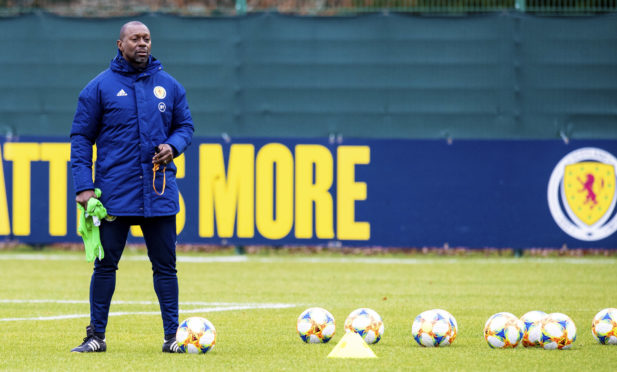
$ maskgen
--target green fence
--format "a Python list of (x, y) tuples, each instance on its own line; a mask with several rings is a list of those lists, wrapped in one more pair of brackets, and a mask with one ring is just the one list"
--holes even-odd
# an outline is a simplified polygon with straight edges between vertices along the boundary
[[(150, 13), (133, 18), (146, 23), (153, 34), (153, 53), (163, 64), (165, 69), (184, 85), (196, 128), (195, 136), (210, 137), (330, 138), (333, 143), (339, 138), (484, 139), (584, 140), (617, 138), (617, 13), (582, 17), (542, 17), (512, 11), (474, 16), (409, 16), (399, 13), (362, 15), (354, 17), (302, 17), (263, 12), (244, 17), (182, 17)], [(0, 91), (5, 93), (0, 101), (0, 136), (68, 136), (80, 91), (96, 74), (106, 68), (117, 51), (115, 41), (121, 24), (134, 17), (92, 19), (62, 17), (41, 13), (0, 19)]]
[(613, 12), (617, 10), (617, 2), (614, 0), (523, 0), (519, 0), (520, 5), (519, 9), (523, 11), (539, 13), (578, 14)]
[(516, 5), (516, 0), (457, 0), (453, 1), (443, 0), (350, 0), (346, 1), (334, 2), (331, 4), (326, 4), (324, 11), (332, 13), (355, 13), (385, 11), (417, 13), (467, 13), (490, 12), (500, 11), (513, 9)]
[(57, 14), (84, 17), (119, 16), (152, 12), (168, 13), (192, 16), (218, 16), (241, 15), (247, 13), (269, 11), (306, 15), (336, 16), (374, 12), (399, 12), (419, 14), (461, 14), (494, 12), (515, 10), (533, 13), (568, 15), (579, 15), (617, 11), (617, 0), (197, 0), (193, 1), (175, 0), (131, 0), (125, 1), (109, 0), (0, 0), (0, 15), (9, 16), (41, 9)]

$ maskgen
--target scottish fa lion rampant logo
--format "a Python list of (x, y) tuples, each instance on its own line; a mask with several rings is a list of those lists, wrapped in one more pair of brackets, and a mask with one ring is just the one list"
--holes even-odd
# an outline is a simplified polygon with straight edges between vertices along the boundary
[(617, 214), (614, 214), (617, 196), (615, 191), (617, 160), (612, 154), (602, 149), (587, 147), (570, 152), (559, 162), (552, 172), (548, 186), (548, 203), (552, 216), (559, 227), (569, 235), (579, 240), (590, 241), (600, 240), (609, 236), (617, 230)]
[(164, 99), (166, 96), (166, 91), (164, 87), (160, 86), (155, 86), (153, 90), (154, 95), (159, 99)]

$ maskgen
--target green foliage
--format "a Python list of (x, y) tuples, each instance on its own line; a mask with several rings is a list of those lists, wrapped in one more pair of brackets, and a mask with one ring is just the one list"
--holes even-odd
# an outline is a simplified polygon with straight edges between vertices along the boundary
[[(574, 258), (392, 257), (366, 258), (318, 254), (309, 256), (285, 254), (269, 256), (231, 256), (239, 262), (179, 262), (180, 302), (268, 303), (291, 304), (295, 307), (276, 309), (252, 309), (181, 314), (181, 318), (194, 315), (207, 317), (215, 325), (218, 335), (216, 347), (206, 355), (168, 355), (161, 352), (163, 336), (160, 315), (122, 315), (110, 317), (107, 333), (108, 352), (100, 354), (81, 355), (68, 352), (85, 336), (86, 317), (77, 319), (2, 321), (7, 318), (26, 318), (88, 313), (88, 303), (15, 303), (6, 300), (87, 300), (91, 265), (84, 262), (83, 254), (42, 252), (43, 260), (23, 259), (41, 257), (41, 253), (31, 254), (0, 252), (0, 370), (48, 370), (81, 371), (95, 366), (97, 370), (207, 370), (223, 371), (318, 370), (322, 371), (369, 370), (578, 370), (602, 369), (614, 364), (616, 348), (597, 344), (590, 334), (591, 319), (600, 309), (617, 306), (614, 294), (617, 278), (614, 274), (615, 258)], [(567, 313), (576, 322), (579, 336), (570, 351), (548, 351), (536, 349), (493, 350), (488, 347), (482, 335), (484, 323), (495, 312), (508, 311), (520, 316), (530, 310)], [(372, 348), (379, 358), (372, 360), (341, 360), (325, 358), (342, 336), (345, 317), (357, 307), (371, 307), (383, 317), (386, 328), (383, 339)], [(150, 264), (144, 253), (128, 251), (121, 262), (114, 301), (149, 301), (155, 304), (112, 304), (111, 312), (159, 312), (152, 284)], [(433, 308), (444, 308), (455, 316), (459, 325), (459, 335), (451, 347), (432, 349), (421, 348), (411, 339), (411, 323), (418, 313)], [(336, 318), (337, 331), (331, 343), (320, 345), (304, 344), (295, 332), (296, 317), (311, 305), (327, 308)], [(216, 258), (221, 256), (186, 254), (195, 259)], [(183, 304), (180, 309), (189, 310), (205, 306)]]

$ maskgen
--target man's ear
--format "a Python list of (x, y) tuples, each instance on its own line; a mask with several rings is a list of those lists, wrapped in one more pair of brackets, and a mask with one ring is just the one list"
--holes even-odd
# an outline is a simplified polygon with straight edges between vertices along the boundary
[(121, 40), (117, 40), (117, 48), (121, 50), (122, 52), (122, 42)]

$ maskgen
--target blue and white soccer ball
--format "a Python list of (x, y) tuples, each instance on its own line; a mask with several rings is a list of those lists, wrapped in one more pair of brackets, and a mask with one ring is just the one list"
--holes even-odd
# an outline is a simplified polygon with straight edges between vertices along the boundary
[(381, 316), (373, 310), (368, 308), (360, 308), (351, 312), (346, 319), (344, 326), (346, 332), (354, 332), (360, 335), (367, 344), (375, 344), (379, 342), (384, 333), (385, 329)]
[(450, 346), (456, 337), (458, 330), (457, 323), (454, 317), (447, 311), (440, 309), (434, 309), (425, 311), (418, 315), (415, 319), (412, 325), (412, 336), (419, 345), (426, 347)]
[(514, 348), (520, 343), (523, 337), (523, 332), (524, 326), (520, 319), (514, 315), (508, 312), (501, 312), (493, 315), (489, 318), (485, 324), (484, 331), (484, 336), (488, 344), (492, 348)]
[(190, 317), (183, 321), (178, 328), (176, 335), (176, 341), (181, 351), (185, 353), (199, 354), (206, 353), (214, 347), (216, 342), (216, 329), (210, 321), (204, 318), (198, 317)]
[(529, 311), (523, 315), (520, 319), (523, 323), (524, 327), (523, 332), (522, 344), (526, 347), (535, 347), (541, 345), (542, 333), (542, 320), (548, 315), (542, 311)]
[(314, 307), (308, 309), (301, 313), (297, 320), (297, 330), (300, 337), (305, 343), (327, 343), (335, 333), (335, 320), (331, 313), (324, 309), (319, 307)]
[(571, 348), (572, 344), (576, 339), (577, 331), (576, 327), (572, 319), (568, 316), (562, 313), (550, 313), (542, 321), (542, 333), (541, 346), (545, 349), (553, 350), (556, 349), (567, 349)]
[(617, 308), (606, 308), (596, 314), (592, 322), (592, 335), (599, 343), (604, 344), (617, 345)]

